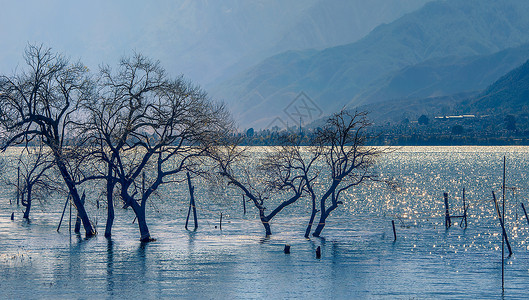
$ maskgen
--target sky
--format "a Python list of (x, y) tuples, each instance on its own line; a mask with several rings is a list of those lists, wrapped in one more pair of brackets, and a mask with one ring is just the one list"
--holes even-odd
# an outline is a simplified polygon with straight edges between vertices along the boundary
[[(22, 54), (28, 43), (45, 45), (75, 60), (79, 59), (91, 69), (97, 68), (100, 63), (115, 65), (120, 57), (131, 54), (135, 51), (161, 61), (162, 65), (173, 75), (185, 74), (195, 81), (204, 82), (210, 81), (224, 68), (233, 63), (246, 53), (251, 52), (267, 43), (281, 26), (278, 21), (287, 22), (304, 7), (316, 0), (300, 1), (288, 1), (288, 10), (276, 14), (282, 1), (272, 0), (264, 6), (260, 1), (247, 1), (169, 0), (147, 1), (130, 0), (104, 1), (68, 1), (56, 0), (42, 1), (30, 0), (10, 1), (0, 0), (2, 9), (0, 11), (0, 35), (2, 39), (0, 53), (0, 72), (6, 75), (12, 72), (23, 63)], [(265, 27), (263, 22), (269, 22)]]
[[(101, 63), (112, 63), (131, 50), (151, 52), (144, 42), (149, 27), (145, 25), (145, 21), (163, 12), (163, 5), (151, 6), (141, 1), (135, 1), (134, 5), (129, 5), (130, 1), (62, 1), (58, 0), (42, 1), (23, 1), (4, 1), (0, 15), (0, 24), (2, 40), (2, 46), (0, 62), (0, 72), (5, 73), (11, 71), (22, 63), (22, 54), (28, 43), (35, 44), (43, 44), (75, 60), (80, 59), (91, 68), (97, 67)], [(156, 53), (144, 53), (149, 56)]]
[(80, 60), (92, 70), (96, 70), (100, 64), (116, 65), (120, 57), (138, 52), (160, 61), (170, 75), (177, 76), (183, 74), (191, 81), (204, 87), (212, 85), (253, 65), (270, 56), (283, 51), (310, 48), (319, 49), (355, 41), (363, 36), (380, 23), (390, 21), (404, 12), (412, 10), (428, 0), (225, 0), (221, 1), (203, 0), (112, 0), (71, 1), (67, 0), (0, 0), (0, 74), (10, 74), (23, 65), (23, 52), (28, 43), (45, 45), (73, 60)]

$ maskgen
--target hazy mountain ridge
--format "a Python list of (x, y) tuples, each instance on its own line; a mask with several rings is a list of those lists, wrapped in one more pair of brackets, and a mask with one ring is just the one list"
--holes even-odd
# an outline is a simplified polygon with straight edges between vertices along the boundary
[[(422, 8), (389, 24), (379, 26), (364, 38), (354, 43), (326, 49), (303, 58), (299, 54), (295, 61), (291, 61), (292, 53), (280, 54), (225, 82), (217, 90), (217, 95), (230, 102), (242, 124), (265, 126), (267, 121), (280, 113), (299, 92), (303, 91), (328, 113), (336, 110), (347, 104), (352, 105), (366, 104), (363, 99), (354, 98), (373, 82), (408, 66), (416, 65), (430, 59), (452, 56), (465, 57), (490, 54), (510, 47), (514, 47), (529, 42), (529, 16), (523, 12), (529, 11), (529, 1), (513, 0), (494, 1), (490, 0), (448, 0), (428, 3)], [(243, 109), (235, 103), (246, 103)], [(246, 85), (242, 82), (252, 82), (254, 85)], [(261, 81), (268, 84), (255, 84)]]
[(390, 101), (379, 102), (372, 104), (361, 106), (357, 109), (370, 112), (370, 118), (378, 124), (401, 122), (405, 119), (416, 120), (421, 115), (428, 115), (430, 118), (449, 115), (456, 115), (471, 114), (479, 117), (488, 116), (492, 116), (500, 120), (507, 115), (521, 116), (522, 115), (529, 115), (529, 60), (526, 60), (524, 63), (506, 73), (487, 87), (479, 91), (462, 93), (439, 97), (415, 98), (401, 99)]
[(372, 84), (356, 97), (367, 103), (371, 103), (393, 99), (416, 98), (425, 98), (448, 95), (457, 93), (483, 90), (489, 85), (500, 77), (529, 59), (529, 44), (525, 44), (519, 47), (511, 48), (489, 55), (482, 55), (462, 57), (454, 56), (431, 59), (412, 66), (408, 66)]
[(516, 115), (529, 113), (529, 60), (522, 65), (506, 74), (491, 85), (478, 96), (469, 100), (467, 106), (472, 110), (478, 111), (482, 113), (493, 113), (512, 114)]

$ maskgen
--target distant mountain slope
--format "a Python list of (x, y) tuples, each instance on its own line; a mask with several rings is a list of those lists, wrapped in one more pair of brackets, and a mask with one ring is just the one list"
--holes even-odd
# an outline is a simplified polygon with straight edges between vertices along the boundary
[[(203, 21), (202, 27), (207, 31), (199, 34), (204, 36), (200, 43), (190, 45), (186, 61), (193, 73), (207, 70), (209, 81), (207, 87), (209, 88), (239, 73), (260, 62), (267, 57), (286, 51), (313, 49), (323, 49), (354, 42), (365, 36), (378, 25), (391, 22), (405, 14), (413, 11), (434, 0), (307, 0), (301, 1), (267, 0), (221, 1), (227, 7), (232, 7), (228, 24), (224, 24), (228, 15), (223, 13), (212, 21), (203, 17), (200, 9), (190, 14)], [(236, 6), (233, 3), (244, 3)], [(200, 59), (196, 59), (198, 54)]]
[(482, 94), (468, 102), (468, 106), (472, 109), (481, 112), (514, 114), (525, 113), (529, 112), (529, 60), (524, 64), (508, 73), (487, 88)]
[(358, 111), (367, 111), (369, 114), (369, 119), (377, 125), (383, 125), (388, 124), (392, 125), (400, 123), (406, 119), (411, 121), (416, 120), (422, 115), (433, 117), (449, 115), (468, 114), (470, 111), (463, 107), (462, 103), (465, 103), (469, 98), (473, 98), (479, 92), (470, 92), (446, 96), (423, 98), (417, 98), (399, 99), (399, 101), (387, 101), (364, 105), (357, 107)]
[(494, 81), (511, 70), (519, 66), (529, 58), (529, 43), (522, 46), (508, 49), (492, 54), (464, 57), (452, 56), (428, 60), (412, 66), (408, 66), (389, 75), (381, 80), (376, 81), (355, 97), (359, 102), (370, 103), (395, 99), (412, 98), (424, 98), (451, 95), (457, 93), (483, 90)]
[(234, 110), (235, 116), (243, 124), (265, 127), (273, 118), (284, 116), (283, 111), (299, 92), (303, 91), (325, 112), (332, 112), (347, 104), (356, 105), (366, 102), (354, 97), (375, 81), (391, 73), (420, 63), (430, 59), (452, 56), (459, 57), (490, 54), (510, 47), (514, 47), (529, 42), (529, 0), (447, 0), (428, 3), (422, 9), (406, 15), (392, 23), (379, 26), (367, 36), (357, 42), (312, 53), (305, 52), (301, 53), (289, 52), (272, 57), (247, 71), (226, 81), (215, 89), (214, 95), (226, 100)]
[[(436, 116), (450, 115), (473, 114), (480, 116), (487, 115), (494, 115), (500, 119), (504, 116), (510, 114), (517, 116), (522, 114), (529, 115), (529, 59), (525, 62), (506, 73), (487, 87), (479, 91), (464, 93), (460, 93), (447, 96), (436, 97), (416, 98), (398, 99), (389, 101), (379, 102), (361, 106), (358, 109), (370, 112), (370, 119), (379, 125), (382, 124), (399, 122), (407, 118), (411, 120), (416, 120), (420, 115), (424, 114), (431, 117)], [(483, 72), (490, 72), (486, 67)]]
[(431, 0), (319, 0), (304, 11), (295, 24), (285, 30), (282, 37), (272, 49), (277, 52), (285, 50), (321, 49), (354, 42), (365, 36), (378, 25), (393, 21), (405, 14), (415, 10)]
[(23, 63), (22, 54), (27, 43), (42, 43), (75, 59), (79, 59), (91, 69), (96, 71), (100, 63), (114, 64), (121, 56), (130, 54), (133, 50), (160, 60), (167, 71), (174, 75), (183, 74), (192, 81), (204, 86), (216, 80), (246, 69), (271, 55), (292, 49), (316, 48), (321, 49), (355, 41), (369, 33), (373, 28), (384, 22), (391, 22), (406, 13), (415, 10), (430, 0), (193, 0), (162, 0), (152, 1), (136, 0), (118, 1), (96, 0), (91, 1), (37, 0), (20, 1), (1, 1), (0, 22), (2, 41), (0, 51), (0, 73), (7, 74)]

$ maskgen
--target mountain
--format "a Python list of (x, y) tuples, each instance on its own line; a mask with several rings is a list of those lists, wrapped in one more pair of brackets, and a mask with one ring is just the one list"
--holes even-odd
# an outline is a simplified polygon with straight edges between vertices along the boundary
[(372, 85), (398, 71), (410, 66), (415, 66), (426, 61), (449, 57), (466, 57), (487, 55), (512, 47), (516, 47), (529, 42), (529, 13), (529, 1), (521, 0), (447, 0), (427, 3), (422, 8), (388, 24), (380, 25), (365, 37), (356, 42), (319, 51), (290, 51), (268, 58), (257, 65), (227, 80), (215, 88), (213, 95), (226, 101), (233, 110), (236, 118), (245, 126), (267, 127), (279, 118), (283, 123), (296, 122), (296, 116), (304, 117), (301, 113), (294, 114), (286, 112), (296, 101), (298, 95), (303, 91), (313, 105), (312, 110), (327, 113), (335, 111), (346, 105), (352, 106), (367, 104), (364, 99), (355, 97)]
[[(230, 28), (222, 24), (228, 16), (222, 16), (215, 21), (204, 20), (205, 28), (211, 28), (211, 33), (206, 29), (202, 42), (194, 45), (189, 50), (188, 64), (193, 73), (207, 71), (207, 88), (213, 87), (224, 80), (245, 70), (272, 55), (287, 51), (313, 49), (320, 50), (331, 47), (354, 42), (365, 36), (378, 25), (392, 21), (423, 6), (424, 4), (434, 0), (355, 0), (265, 1), (243, 1), (236, 0), (230, 4), (243, 3), (244, 8), (230, 10)], [(223, 31), (229, 39), (218, 39)], [(222, 57), (218, 57), (218, 53), (226, 53)], [(198, 63), (202, 65), (197, 66), (197, 55), (199, 55)], [(225, 5), (229, 6), (230, 2), (224, 1)], [(197, 18), (201, 18), (201, 14), (196, 14)], [(241, 19), (245, 22), (236, 21)]]
[(478, 111), (482, 113), (495, 113), (512, 114), (529, 113), (529, 60), (522, 65), (503, 76), (491, 85), (478, 96), (469, 100), (465, 103), (469, 108), (471, 110)]
[[(521, 116), (519, 115), (529, 116), (529, 59), (500, 76), (493, 83), (478, 91), (468, 92), (436, 97), (421, 97), (390, 100), (359, 106), (358, 110), (369, 112), (370, 119), (379, 125), (400, 123), (403, 119), (416, 120), (421, 115), (427, 115), (431, 117), (438, 116), (471, 114), (479, 116), (493, 116), (501, 120), (506, 115)], [(491, 71), (487, 68), (483, 68), (485, 74)], [(502, 55), (510, 51), (501, 51)], [(496, 57), (500, 55), (496, 54), (488, 57)], [(525, 46), (517, 49), (523, 49)]]
[(0, 51), (0, 74), (10, 73), (19, 65), (24, 65), (22, 56), (27, 43), (41, 43), (75, 59), (79, 59), (91, 69), (95, 71), (101, 63), (113, 65), (124, 55), (130, 55), (133, 50), (158, 60), (172, 76), (182, 74), (192, 81), (204, 87), (217, 80), (246, 69), (269, 56), (292, 49), (297, 50), (308, 48), (321, 49), (356, 41), (384, 22), (390, 22), (432, 0), (224, 0), (220, 1), (202, 0), (160, 0), (156, 1), (128, 0), (105, 1), (26, 0), (22, 1), (3, 1), (0, 11), (0, 29), (2, 40)]
[(529, 44), (525, 44), (519, 47), (510, 48), (488, 55), (478, 55), (463, 57), (454, 56), (430, 59), (415, 65), (408, 66), (374, 82), (355, 97), (364, 103), (371, 103), (388, 100), (395, 100), (409, 98), (424, 98), (444, 96), (465, 92), (481, 91), (504, 74), (519, 66), (529, 58)]

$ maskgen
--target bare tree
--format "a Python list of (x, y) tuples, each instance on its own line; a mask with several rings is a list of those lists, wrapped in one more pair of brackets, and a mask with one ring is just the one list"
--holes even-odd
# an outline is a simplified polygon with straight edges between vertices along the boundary
[[(243, 192), (258, 210), (260, 220), (267, 236), (272, 234), (270, 221), (285, 208), (299, 200), (303, 194), (305, 178), (298, 168), (303, 168), (298, 164), (302, 162), (299, 149), (290, 145), (290, 137), (286, 137), (284, 145), (271, 148), (259, 158), (247, 147), (239, 146), (233, 142), (227, 145), (217, 147), (208, 154), (216, 162), (219, 174), (226, 179), (228, 185), (232, 185)], [(273, 210), (266, 209), (269, 205), (274, 205)]]
[[(323, 191), (318, 198), (320, 209), (320, 215), (319, 222), (312, 235), (318, 238), (324, 228), (328, 217), (343, 202), (339, 200), (343, 192), (370, 180), (379, 180), (373, 168), (376, 159), (383, 151), (378, 148), (365, 145), (368, 138), (366, 130), (370, 125), (365, 112), (351, 112), (344, 110), (331, 116), (322, 130), (316, 133), (314, 141), (317, 145), (323, 159), (321, 176), (328, 176), (328, 180), (318, 180), (308, 181), (307, 190), (312, 191)], [(309, 222), (307, 230), (308, 233), (313, 222)], [(313, 207), (313, 215), (315, 210)]]
[[(183, 78), (169, 79), (158, 62), (152, 61), (137, 53), (134, 57), (122, 59), (116, 72), (109, 67), (101, 67), (99, 82), (99, 97), (86, 105), (90, 110), (90, 127), (93, 132), (94, 144), (99, 146), (98, 156), (107, 164), (107, 199), (111, 209), (113, 190), (118, 183), (120, 195), (126, 207), (132, 207), (138, 221), (141, 241), (151, 241), (146, 219), (146, 205), (149, 198), (160, 186), (174, 181), (181, 172), (189, 170), (196, 171), (195, 159), (203, 155), (225, 131), (231, 131), (231, 119), (224, 106), (213, 103), (201, 89), (186, 82)], [(113, 217), (113, 213), (109, 212), (109, 220)]]
[(78, 134), (78, 119), (84, 117), (78, 104), (83, 100), (92, 96), (92, 89), (93, 83), (90, 79), (87, 68), (80, 63), (71, 63), (61, 55), (53, 53), (51, 49), (40, 46), (29, 45), (24, 53), (28, 69), (10, 77), (4, 75), (0, 76), (0, 131), (2, 138), (0, 148), (4, 150), (11, 146), (39, 139), (49, 148), (53, 156), (55, 165), (67, 187), (80, 216), (87, 236), (93, 236), (95, 232), (77, 190), (77, 183), (74, 177), (72, 167), (79, 167), (79, 162), (71, 163), (82, 158), (82, 151), (83, 137)]
[(52, 154), (44, 148), (43, 143), (39, 143), (33, 147), (29, 146), (22, 147), (22, 151), (17, 159), (17, 164), (16, 168), (20, 170), (19, 174), (21, 179), (21, 186), (16, 187), (21, 194), (21, 203), (25, 208), (23, 218), (29, 219), (29, 216), (34, 198), (41, 200), (45, 199), (50, 193), (58, 191), (57, 182), (50, 170), (54, 167)]
[[(271, 234), (270, 220), (286, 207), (294, 203), (303, 197), (310, 199), (311, 213), (304, 237), (309, 237), (316, 216), (320, 212), (320, 218), (312, 236), (320, 236), (328, 217), (342, 203), (339, 199), (344, 192), (369, 180), (380, 181), (372, 169), (375, 159), (384, 151), (374, 147), (366, 146), (367, 134), (365, 130), (370, 124), (366, 117), (366, 113), (352, 113), (344, 110), (331, 116), (323, 129), (311, 134), (309, 145), (302, 146), (302, 137), (294, 134), (287, 134), (278, 139), (280, 146), (269, 147), (267, 152), (260, 158), (247, 147), (237, 146), (236, 141), (216, 148), (210, 155), (217, 164), (219, 174), (226, 178), (228, 183), (241, 190), (253, 203), (259, 212), (259, 216), (267, 235)], [(272, 200), (282, 198), (268, 214), (266, 206), (274, 205)]]

